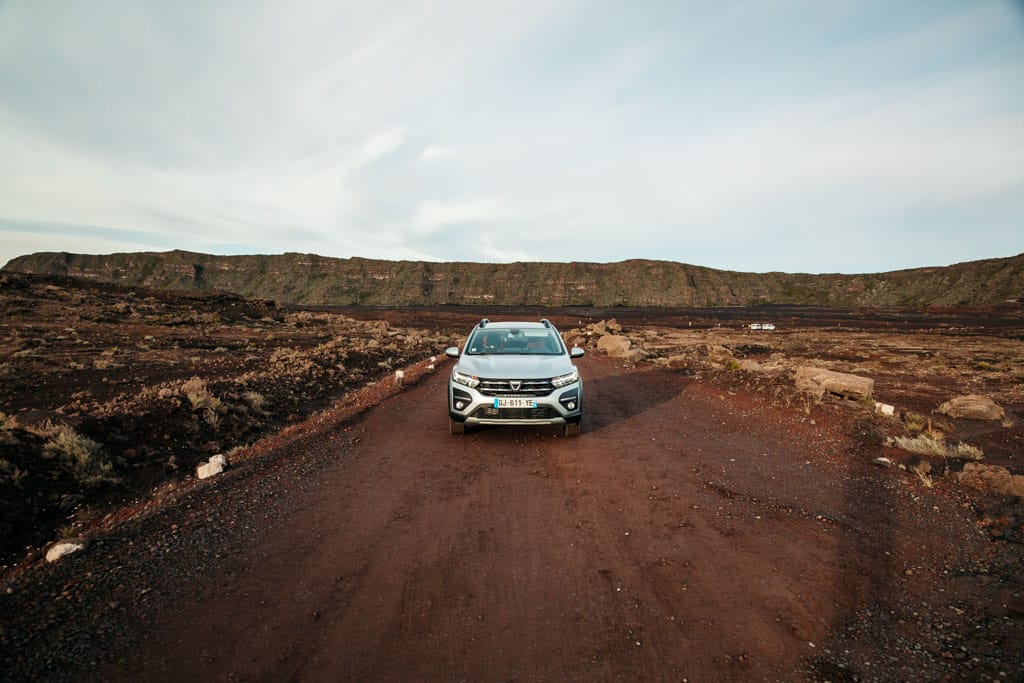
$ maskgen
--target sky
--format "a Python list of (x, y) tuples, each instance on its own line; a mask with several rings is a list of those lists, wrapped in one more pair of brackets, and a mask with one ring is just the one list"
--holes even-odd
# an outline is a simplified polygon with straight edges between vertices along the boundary
[(769, 0), (634, 2), (455, 0), (450, 2), (138, 0), (0, 0), (0, 263), (37, 250), (97, 253), (182, 249), (220, 254), (316, 253), (327, 256), (442, 261), (618, 261), (634, 258), (661, 259), (744, 272), (868, 273), (1024, 253), (1024, 3), (1020, 0)]

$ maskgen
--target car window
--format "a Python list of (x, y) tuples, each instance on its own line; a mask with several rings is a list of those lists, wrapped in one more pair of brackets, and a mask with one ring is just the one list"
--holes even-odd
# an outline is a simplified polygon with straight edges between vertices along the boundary
[(482, 329), (477, 329), (472, 335), (467, 346), (467, 353), (473, 355), (495, 354), (558, 355), (563, 354), (563, 346), (558, 336), (553, 330), (546, 328), (504, 328), (489, 327)]

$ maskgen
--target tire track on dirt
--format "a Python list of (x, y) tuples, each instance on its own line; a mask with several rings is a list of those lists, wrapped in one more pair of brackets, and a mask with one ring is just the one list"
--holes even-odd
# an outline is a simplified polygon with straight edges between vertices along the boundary
[[(911, 514), (918, 499), (877, 486), (877, 471), (854, 463), (850, 423), (838, 412), (828, 421), (710, 386), (674, 372), (624, 366), (602, 357), (587, 357), (579, 363), (588, 393), (583, 435), (567, 439), (555, 428), (483, 429), (458, 438), (446, 433), (445, 372), (439, 372), (369, 411), (356, 422), (284, 448), (279, 458), (318, 458), (322, 461), (253, 535), (253, 544), (210, 568), (226, 579), (198, 586), (193, 597), (158, 618), (157, 633), (108, 677), (123, 680), (459, 680), (790, 680), (810, 677), (816, 658), (829, 651), (832, 636), (873, 600), (894, 601), (891, 587), (871, 594), (872, 581), (891, 580), (893, 550), (925, 544), (935, 530)], [(902, 526), (900, 547), (884, 541), (876, 525), (896, 519)]]
[[(583, 436), (570, 440), (549, 429), (487, 429), (457, 439), (445, 433), (442, 372), (378, 407), (350, 428), (349, 439), (323, 443), (334, 463), (317, 474), (317, 484), (294, 501), (293, 509), (264, 530), (260, 544), (233, 561), (239, 586), (222, 594), (203, 594), (164, 620), (156, 644), (123, 672), (152, 679), (202, 678), (331, 679), (565, 679), (745, 676), (749, 666), (787, 678), (799, 662), (800, 645), (824, 634), (827, 600), (817, 598), (833, 577), (835, 537), (803, 519), (761, 520), (776, 530), (746, 531), (755, 504), (707, 493), (700, 473), (731, 458), (713, 452), (715, 434), (750, 426), (750, 415), (737, 415), (717, 392), (677, 374), (621, 367), (605, 359), (586, 359), (582, 366), (589, 396)], [(794, 540), (786, 528), (794, 524), (814, 531)], [(805, 433), (763, 437), (803, 440)], [(792, 571), (811, 562), (815, 571)]]

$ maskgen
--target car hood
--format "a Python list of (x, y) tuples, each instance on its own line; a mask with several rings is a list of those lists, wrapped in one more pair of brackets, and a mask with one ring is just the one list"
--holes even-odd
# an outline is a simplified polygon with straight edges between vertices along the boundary
[(455, 368), (461, 372), (483, 378), (504, 379), (508, 378), (521, 379), (545, 379), (570, 373), (574, 367), (570, 359), (564, 355), (551, 356), (531, 355), (463, 355)]

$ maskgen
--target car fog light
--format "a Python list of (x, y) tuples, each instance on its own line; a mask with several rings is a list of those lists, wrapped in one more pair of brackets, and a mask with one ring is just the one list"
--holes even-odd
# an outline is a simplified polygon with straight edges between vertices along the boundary
[(458, 401), (454, 404), (457, 410), (462, 410), (465, 406), (466, 405), (464, 401)]
[(576, 406), (576, 402), (571, 401), (567, 403), (567, 408), (570, 410), (574, 410)]

